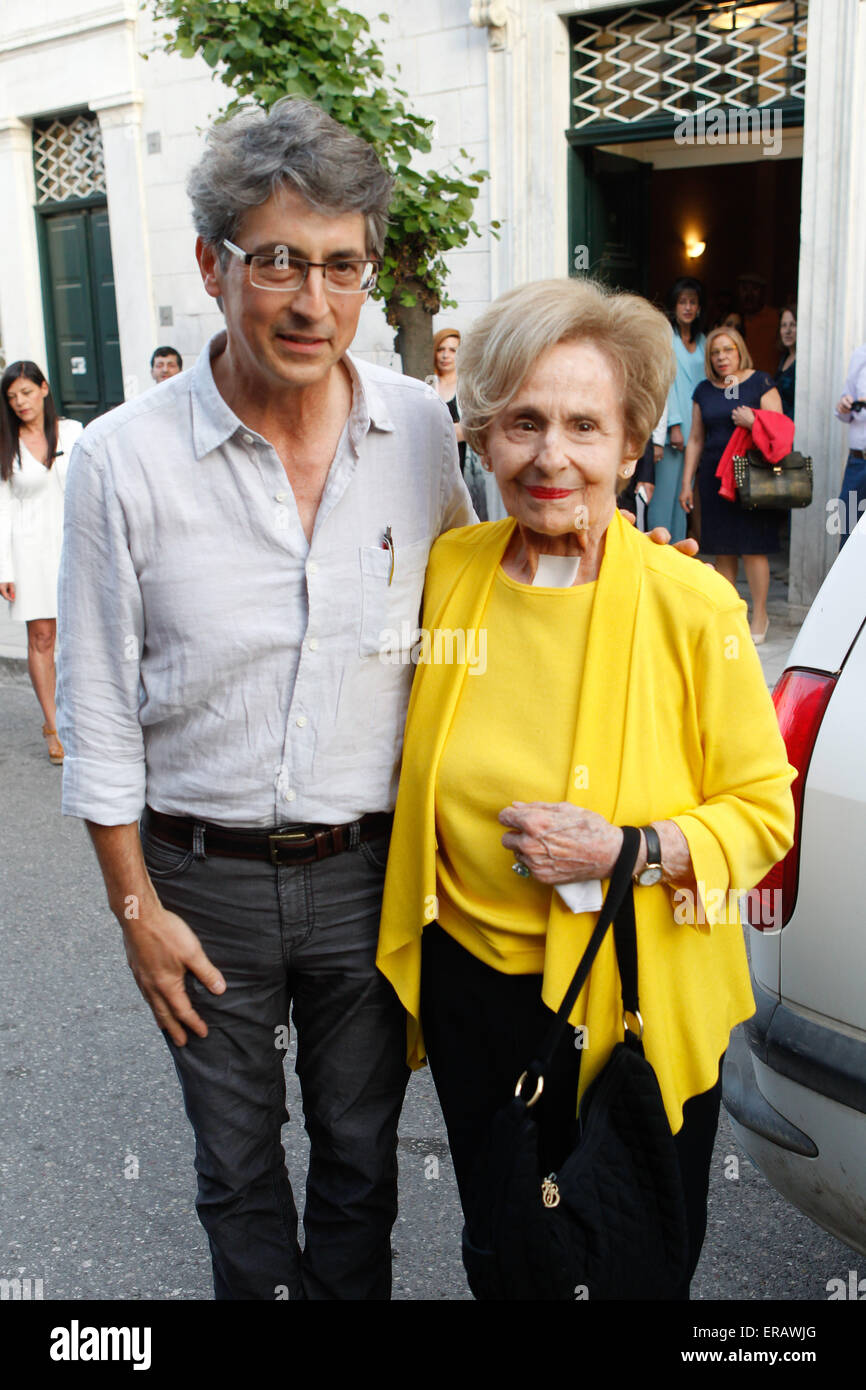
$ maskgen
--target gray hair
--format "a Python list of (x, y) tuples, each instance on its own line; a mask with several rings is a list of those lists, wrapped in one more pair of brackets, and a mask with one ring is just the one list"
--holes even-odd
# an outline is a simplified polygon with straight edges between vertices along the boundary
[(588, 342), (605, 354), (619, 379), (626, 436), (631, 448), (642, 451), (661, 415), (676, 372), (670, 325), (665, 316), (639, 295), (611, 292), (606, 286), (587, 279), (542, 280), (507, 291), (486, 310), (463, 338), (458, 356), (458, 402), (464, 436), (472, 448), (483, 455), (487, 429), (498, 414), (506, 408), (542, 354), (561, 342)]
[(204, 154), (190, 172), (187, 182), (195, 229), (204, 242), (218, 249), (223, 265), (226, 260), (223, 239), (235, 240), (243, 217), (250, 208), (262, 204), (279, 189), (287, 187), (297, 192), (316, 210), (329, 216), (358, 210), (365, 216), (367, 253), (381, 258), (393, 181), (380, 162), (372, 146), (341, 125), (314, 103), (295, 97), (285, 97), (266, 112), (258, 108), (246, 108), (227, 121), (218, 123), (209, 130)]

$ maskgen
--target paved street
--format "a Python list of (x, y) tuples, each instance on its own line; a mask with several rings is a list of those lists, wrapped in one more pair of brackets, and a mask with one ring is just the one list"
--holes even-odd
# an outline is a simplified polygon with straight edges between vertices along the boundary
[[(39, 713), (26, 680), (7, 662), (0, 672), (0, 773), (4, 851), (0, 860), (0, 923), (5, 985), (0, 1021), (3, 1085), (0, 1205), (0, 1275), (43, 1278), (45, 1298), (162, 1299), (207, 1300), (211, 1293), (206, 1242), (193, 1211), (192, 1142), (170, 1058), (125, 964), (119, 930), (105, 905), (101, 882), (82, 824), (59, 816), (60, 771), (50, 766), (39, 733)], [(713, 1168), (708, 1239), (692, 1292), (701, 1299), (823, 1299), (827, 1281), (857, 1267), (859, 1257), (781, 1200), (739, 1151), (723, 1118)], [(401, 1125), (400, 1216), (395, 1233), (395, 1297), (404, 1300), (468, 1298), (459, 1258), (460, 1215), (443, 1126), (428, 1073), (414, 1075)], [(284, 1134), (290, 1170), (299, 1195), (305, 1166), (305, 1139), (296, 1077), (288, 1068), (290, 1122)], [(739, 1177), (726, 1179), (727, 1156), (739, 1157)]]

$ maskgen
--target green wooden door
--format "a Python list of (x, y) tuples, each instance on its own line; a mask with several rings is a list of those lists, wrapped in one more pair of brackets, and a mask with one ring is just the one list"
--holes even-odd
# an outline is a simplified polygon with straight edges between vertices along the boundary
[(85, 423), (121, 402), (124, 397), (107, 210), (103, 204), (42, 213), (41, 209), (46, 336), (49, 344), (49, 371), (59, 411)]
[(589, 147), (574, 147), (571, 154), (570, 215), (572, 254), (572, 270), (585, 270), (616, 288), (646, 294), (648, 281), (647, 262), (650, 164)]

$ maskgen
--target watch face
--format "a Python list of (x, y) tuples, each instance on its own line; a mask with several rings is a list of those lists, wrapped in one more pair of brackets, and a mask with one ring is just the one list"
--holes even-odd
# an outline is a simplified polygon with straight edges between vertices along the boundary
[(662, 877), (662, 868), (658, 865), (645, 867), (638, 877), (639, 884), (643, 886), (651, 886), (659, 882)]

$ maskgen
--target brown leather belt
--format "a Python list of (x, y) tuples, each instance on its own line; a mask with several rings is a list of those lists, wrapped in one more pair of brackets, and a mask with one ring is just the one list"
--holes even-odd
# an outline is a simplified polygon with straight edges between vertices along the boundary
[(851, 448), (853, 449), (849, 449), (849, 455), (855, 458), (862, 459), (866, 458), (866, 450)]
[(269, 831), (260, 829), (229, 829), (191, 818), (168, 815), (146, 807), (141, 820), (142, 829), (160, 839), (180, 848), (199, 851), (203, 856), (212, 855), (268, 861), (279, 866), (304, 865), (356, 847), (361, 843), (383, 836), (389, 832), (393, 821), (393, 813), (369, 813), (356, 822), (340, 825), (302, 824), (279, 826)]

